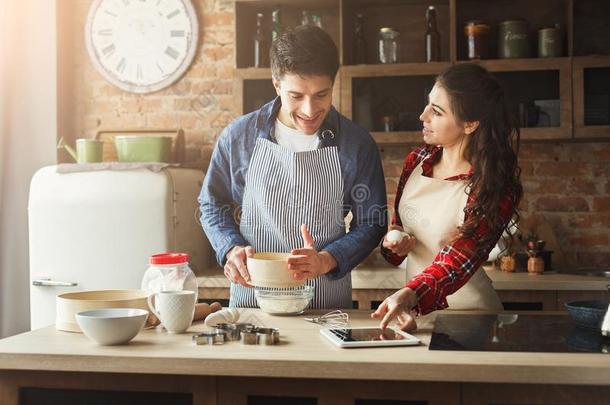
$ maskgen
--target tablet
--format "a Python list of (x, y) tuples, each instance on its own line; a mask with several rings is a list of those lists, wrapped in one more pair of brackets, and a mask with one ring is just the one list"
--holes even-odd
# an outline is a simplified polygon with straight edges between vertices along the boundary
[(343, 348), (362, 347), (395, 346), (406, 346), (417, 345), (421, 342), (418, 338), (403, 331), (390, 328), (386, 328), (383, 332), (379, 327), (363, 327), (359, 328), (339, 328), (333, 329), (321, 328), (320, 333), (338, 346)]

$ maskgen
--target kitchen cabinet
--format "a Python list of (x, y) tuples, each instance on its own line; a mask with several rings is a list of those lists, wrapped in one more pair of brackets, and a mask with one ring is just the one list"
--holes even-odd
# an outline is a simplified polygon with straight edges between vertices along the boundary
[[(236, 16), (236, 62), (234, 95), (237, 99), (238, 113), (246, 113), (255, 110), (275, 95), (270, 80), (270, 68), (253, 68), (253, 39), (256, 13), (262, 12), (268, 20), (271, 10), (279, 6), (285, 16), (284, 26), (297, 26), (300, 22), (299, 13), (305, 9), (321, 15), (323, 25), (338, 46), (341, 64), (333, 95), (335, 106), (341, 113), (370, 130), (378, 145), (383, 146), (421, 143), (421, 130), (418, 119), (435, 76), (450, 65), (467, 61), (467, 41), (464, 34), (464, 26), (468, 21), (481, 20), (490, 25), (491, 59), (476, 61), (496, 75), (506, 89), (510, 104), (522, 123), (521, 139), (533, 141), (552, 140), (569, 140), (575, 138), (610, 138), (610, 45), (605, 31), (610, 21), (609, 4), (603, 0), (539, 0), (533, 8), (529, 0), (500, 0), (492, 2), (477, 0), (437, 0), (430, 2), (399, 0), (321, 0), (309, 1), (237, 0), (235, 4)], [(502, 21), (524, 17), (529, 21), (530, 58), (496, 59), (498, 24)], [(425, 10), (429, 4), (435, 5), (441, 41), (441, 62), (424, 63)], [(401, 33), (400, 64), (377, 64), (378, 30), (382, 27), (393, 27)], [(563, 47), (561, 57), (537, 58), (537, 30), (556, 24), (561, 28)], [(367, 64), (354, 64), (354, 34), (356, 16), (359, 12), (364, 15)]]
[(603, 0), (574, 1), (574, 11), (573, 15), (574, 25), (573, 55), (574, 121), (576, 138), (606, 138), (610, 132), (610, 40), (608, 34), (600, 35), (600, 31), (606, 32), (610, 22), (610, 3)]

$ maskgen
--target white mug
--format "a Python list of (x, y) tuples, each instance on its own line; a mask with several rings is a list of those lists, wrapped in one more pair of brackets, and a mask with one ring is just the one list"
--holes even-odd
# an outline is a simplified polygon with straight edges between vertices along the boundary
[[(196, 299), (194, 291), (187, 290), (181, 291), (163, 291), (153, 294), (148, 297), (148, 305), (150, 309), (157, 317), (169, 333), (183, 333), (189, 328), (192, 322), (195, 308), (195, 301)], [(157, 302), (153, 303), (153, 298)]]

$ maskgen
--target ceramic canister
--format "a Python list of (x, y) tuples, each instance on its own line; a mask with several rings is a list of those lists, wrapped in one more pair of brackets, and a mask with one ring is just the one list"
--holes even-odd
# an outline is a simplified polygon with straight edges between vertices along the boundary
[(528, 30), (529, 32), (529, 27), (527, 21), (523, 20), (510, 20), (499, 23), (498, 32), (498, 58), (526, 58), (530, 57), (530, 48)]

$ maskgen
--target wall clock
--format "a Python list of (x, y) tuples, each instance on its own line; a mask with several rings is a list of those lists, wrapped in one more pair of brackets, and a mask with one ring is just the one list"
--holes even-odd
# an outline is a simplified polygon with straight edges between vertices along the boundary
[(90, 8), (85, 29), (86, 44), (89, 55), (94, 65), (104, 78), (123, 90), (136, 93), (149, 93), (165, 88), (180, 78), (190, 65), (195, 55), (198, 41), (198, 23), (196, 13), (190, 0), (95, 0)]

